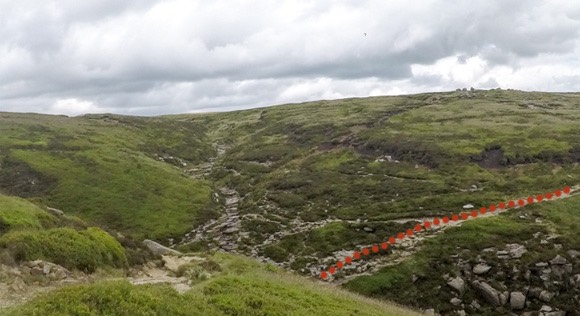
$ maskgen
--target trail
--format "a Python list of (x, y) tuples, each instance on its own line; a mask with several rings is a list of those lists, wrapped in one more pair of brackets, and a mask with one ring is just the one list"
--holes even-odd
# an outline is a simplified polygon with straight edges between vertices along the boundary
[[(460, 226), (467, 220), (471, 220), (493, 216), (499, 216), (499, 214), (515, 209), (522, 208), (530, 204), (527, 202), (522, 206), (517, 205), (514, 207), (501, 211), (497, 210), (493, 212), (488, 211), (484, 214), (479, 214), (474, 218), (470, 216), (466, 219), (461, 219), (457, 221), (450, 220), (447, 224), (433, 225), (427, 229), (423, 228), (419, 232), (414, 231), (412, 236), (405, 236), (404, 239), (397, 241), (394, 247), (389, 247), (392, 251), (389, 255), (375, 256), (368, 258), (361, 256), (361, 260), (353, 260), (351, 264), (344, 266), (341, 270), (346, 274), (343, 278), (337, 279), (333, 276), (333, 273), (322, 272), (328, 274), (328, 280), (335, 284), (341, 284), (355, 277), (363, 275), (369, 275), (379, 270), (384, 267), (397, 264), (405, 260), (420, 249), (416, 245), (426, 238), (434, 238), (438, 234), (442, 233), (446, 229), (450, 227)], [(563, 194), (559, 197), (554, 196), (551, 200), (544, 199), (540, 202), (537, 198), (533, 198), (533, 203), (543, 203), (568, 198), (580, 194), (580, 185), (576, 185), (570, 188), (569, 194)], [(333, 253), (334, 261), (325, 261), (326, 265), (332, 266), (339, 262), (344, 262), (344, 258), (353, 255), (353, 251), (340, 251)], [(418, 218), (417, 221), (422, 223), (426, 220), (430, 221), (434, 218)], [(356, 249), (370, 248), (374, 245), (360, 245)], [(386, 241), (389, 236), (384, 236)]]

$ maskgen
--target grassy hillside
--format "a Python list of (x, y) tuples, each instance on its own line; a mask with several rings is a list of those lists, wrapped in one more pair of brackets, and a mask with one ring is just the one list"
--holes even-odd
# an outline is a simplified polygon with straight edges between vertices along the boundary
[(3, 315), (61, 315), (65, 314), (88, 315), (273, 315), (419, 315), (412, 311), (365, 298), (321, 284), (303, 280), (268, 266), (262, 265), (252, 260), (222, 254), (211, 257), (214, 276), (197, 284), (193, 289), (181, 295), (169, 286), (159, 285), (133, 286), (126, 282), (102, 282), (90, 285), (68, 287), (37, 298), (28, 304), (5, 311)]
[[(447, 284), (448, 280), (443, 276), (460, 277), (466, 280), (480, 279), (487, 282), (499, 290), (528, 292), (525, 289), (538, 288), (558, 293), (556, 297), (547, 302), (539, 300), (528, 294), (528, 311), (538, 310), (546, 304), (575, 315), (580, 307), (578, 299), (579, 291), (567, 282), (571, 276), (580, 273), (580, 258), (572, 254), (580, 249), (580, 235), (578, 234), (580, 222), (580, 194), (568, 199), (534, 205), (493, 217), (467, 222), (460, 227), (451, 228), (437, 238), (426, 240), (419, 251), (410, 259), (400, 264), (384, 268), (370, 276), (361, 276), (345, 284), (345, 288), (373, 297), (390, 299), (405, 305), (423, 308), (435, 308), (442, 313), (450, 313), (455, 310), (462, 309), (450, 303), (450, 299), (457, 296)], [(489, 305), (467, 281), (466, 290), (460, 297), (465, 302), (466, 312), (481, 315), (510, 315), (509, 305), (498, 308)], [(559, 255), (570, 263), (570, 271), (561, 275), (556, 274), (556, 268), (552, 265), (553, 270), (544, 275), (537, 263), (547, 263)], [(517, 244), (525, 246), (527, 252), (517, 259), (503, 259), (496, 255), (496, 250), (500, 250), (509, 244)], [(472, 274), (471, 268), (482, 262), (492, 267), (490, 272), (477, 276)], [(484, 307), (476, 309), (470, 303), (475, 299)], [(552, 282), (544, 283), (547, 274)], [(532, 271), (526, 278), (526, 271)]]
[[(411, 228), (425, 217), (448, 215), (469, 203), (476, 206), (580, 184), (580, 93), (542, 93), (507, 90), (477, 90), (390, 97), (359, 98), (294, 104), (235, 112), (148, 118), (102, 115), (74, 117), (0, 113), (0, 192), (55, 207), (89, 222), (139, 238), (152, 238), (164, 242), (173, 237), (181, 250), (224, 249), (271, 260), (281, 266), (313, 277), (352, 249), (383, 241), (394, 233)], [(506, 244), (530, 241), (526, 257), (503, 268), (523, 271), (523, 264), (538, 263), (541, 255), (551, 256), (580, 248), (570, 232), (578, 228), (574, 215), (579, 199), (536, 206), (526, 211), (470, 222), (418, 245), (423, 250), (409, 260), (376, 273), (377, 261), (356, 265), (357, 273), (368, 272), (372, 274), (350, 282), (345, 286), (366, 295), (390, 298), (406, 304), (443, 311), (468, 310), (472, 299), (478, 301), (480, 313), (509, 313), (505, 310), (492, 309), (471, 291), (465, 293), (463, 305), (452, 306), (450, 289), (433, 292), (443, 281), (435, 275), (464, 276), (457, 266), (493, 259), (459, 254), (467, 242), (480, 250), (495, 242)], [(508, 292), (523, 287), (521, 274), (515, 284), (502, 279), (488, 281)], [(557, 288), (559, 298), (553, 300), (561, 309), (572, 308), (564, 302), (572, 297)], [(25, 225), (42, 225), (51, 218), (22, 221)], [(561, 252), (542, 250), (542, 239)], [(545, 286), (531, 276), (528, 285)], [(540, 309), (536, 298), (528, 309)], [(533, 237), (539, 231), (543, 237)]]
[(199, 125), (165, 120), (111, 116), (72, 118), (57, 116), (1, 113), (0, 118), (0, 192), (7, 194), (39, 199), (44, 203), (80, 217), (90, 222), (141, 237), (163, 239), (185, 233), (194, 223), (203, 221), (212, 216), (210, 183), (186, 178), (175, 166), (160, 160), (176, 156), (184, 159), (184, 163), (199, 162), (213, 154), (214, 149), (203, 141), (203, 130)]

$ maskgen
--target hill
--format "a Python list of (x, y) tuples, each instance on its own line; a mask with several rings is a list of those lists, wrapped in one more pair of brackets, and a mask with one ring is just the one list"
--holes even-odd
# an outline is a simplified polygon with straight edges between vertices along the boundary
[[(448, 215), (470, 204), (476, 207), (580, 184), (580, 94), (526, 92), (510, 90), (476, 90), (389, 97), (360, 98), (293, 104), (235, 112), (143, 118), (103, 114), (71, 117), (0, 113), (0, 191), (63, 210), (93, 224), (137, 238), (151, 238), (185, 252), (223, 250), (259, 258), (311, 277), (361, 247), (385, 241), (387, 237), (415, 226), (426, 218)], [(447, 312), (464, 310), (471, 313), (508, 313), (504, 303), (500, 309), (478, 294), (471, 285), (457, 298), (445, 279), (435, 282), (439, 274), (474, 282), (456, 268), (468, 264), (473, 268), (481, 259), (491, 266), (492, 259), (459, 253), (463, 245), (449, 240), (477, 241), (473, 249), (488, 249), (492, 243), (502, 246), (532, 242), (518, 264), (547, 263), (542, 256), (562, 255), (573, 268), (565, 277), (576, 275), (578, 266), (567, 252), (580, 249), (572, 237), (560, 238), (574, 230), (575, 217), (568, 223), (562, 214), (573, 214), (579, 199), (571, 198), (563, 202), (552, 202), (447, 229), (389, 250), (388, 255), (369, 258), (336, 275), (333, 281), (366, 295), (386, 297), (405, 304)], [(523, 286), (535, 286), (559, 296), (563, 289), (544, 285), (541, 272), (525, 281), (523, 266), (511, 263), (496, 271), (515, 268), (522, 272), (515, 282), (494, 279), (491, 286), (504, 292), (525, 292)], [(567, 303), (576, 293), (551, 302), (554, 308), (569, 310), (579, 305)], [(539, 310), (540, 297), (529, 297), (525, 311)], [(543, 240), (556, 251), (542, 251)], [(462, 261), (449, 261), (446, 256), (456, 256)], [(551, 206), (559, 217), (549, 217)], [(455, 248), (443, 249), (443, 243), (453, 244)], [(395, 289), (408, 295), (393, 295)], [(534, 239), (534, 232), (545, 234)]]

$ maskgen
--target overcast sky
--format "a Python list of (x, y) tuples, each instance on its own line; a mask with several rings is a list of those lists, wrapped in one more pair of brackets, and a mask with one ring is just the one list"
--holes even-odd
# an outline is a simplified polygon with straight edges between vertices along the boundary
[(555, 91), (580, 91), (580, 1), (493, 0), (433, 1), (364, 0), (342, 1), (321, 0), (313, 1), (220, 0), (204, 1), (105, 0), (15, 1), (0, 0), (0, 111), (35, 112), (73, 115), (104, 112), (138, 115), (149, 115), (230, 110), (293, 102), (361, 96), (389, 95), (448, 90), (465, 87)]

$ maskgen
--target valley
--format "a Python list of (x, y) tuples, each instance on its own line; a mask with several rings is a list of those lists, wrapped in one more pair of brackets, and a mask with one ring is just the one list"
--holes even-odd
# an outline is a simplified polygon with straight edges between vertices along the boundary
[[(550, 306), (552, 312), (575, 313), (580, 292), (574, 276), (580, 275), (580, 264), (574, 251), (580, 251), (578, 186), (580, 178), (580, 93), (543, 93), (493, 89), (321, 101), (221, 113), (143, 117), (97, 114), (74, 117), (8, 113), (0, 113), (0, 194), (20, 197), (44, 209), (49, 207), (62, 211), (67, 220), (58, 214), (26, 228), (36, 230), (98, 226), (116, 238), (127, 253), (126, 264), (112, 264), (113, 269), (143, 267), (156, 259), (139, 242), (149, 238), (189, 256), (209, 257), (223, 253), (254, 258), (266, 266), (291, 272), (329, 287), (344, 288), (371, 298), (392, 301), (417, 310), (443, 314), (520, 315)], [(435, 217), (447, 216), (474, 207), (542, 193), (569, 185), (573, 193), (563, 199), (526, 206), (414, 235), (384, 252), (355, 262), (332, 277), (331, 284), (319, 280), (320, 273), (360, 248), (384, 242), (390, 237)], [(21, 229), (1, 217), (0, 244)], [(510, 306), (510, 292), (524, 295), (524, 306)], [(524, 246), (527, 252), (516, 258), (510, 255), (510, 245)], [(482, 294), (483, 282), (505, 297)], [(198, 275), (185, 277), (200, 284), (211, 283)], [(473, 273), (477, 265), (490, 267), (485, 273)], [(465, 284), (458, 289), (449, 284), (458, 278)], [(554, 295), (547, 301), (539, 297), (542, 290)], [(548, 264), (550, 273), (531, 267)], [(32, 261), (17, 256), (6, 261)], [(44, 254), (35, 259), (49, 260)]]

